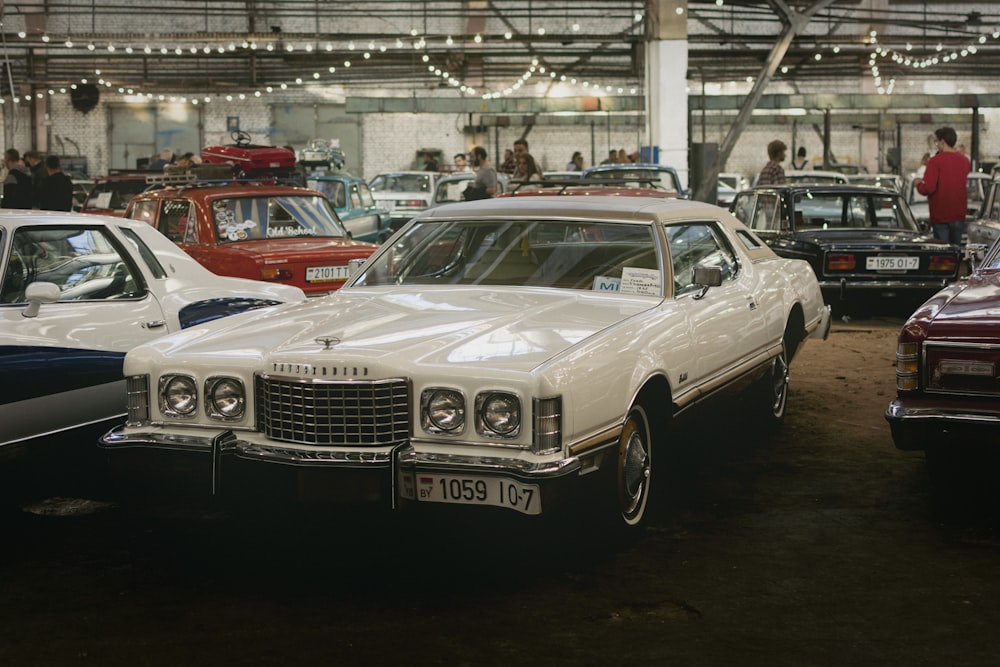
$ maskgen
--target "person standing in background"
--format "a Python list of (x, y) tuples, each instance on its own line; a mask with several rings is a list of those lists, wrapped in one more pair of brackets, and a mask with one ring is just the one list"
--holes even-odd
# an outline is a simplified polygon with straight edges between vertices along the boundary
[(529, 148), (527, 140), (523, 138), (518, 138), (513, 143), (513, 155), (515, 162), (515, 171), (517, 163), (523, 155), (529, 154)]
[(791, 162), (792, 169), (797, 170), (804, 170), (808, 163), (806, 147), (800, 146), (797, 151), (796, 156)]
[(433, 155), (429, 152), (425, 152), (423, 155), (423, 171), (430, 171), (435, 172), (439, 171), (439, 165)]
[(26, 166), (22, 164), (19, 151), (15, 149), (8, 149), (5, 153), (4, 161), (7, 172), (3, 185), (3, 193), (0, 208), (13, 209), (29, 209), (33, 207), (34, 194), (31, 174)]
[(917, 191), (928, 197), (929, 219), (935, 238), (956, 244), (960, 244), (965, 225), (965, 218), (968, 205), (967, 196), (967, 179), (970, 168), (970, 161), (956, 148), (957, 132), (952, 127), (943, 127), (935, 130), (938, 153), (929, 159), (923, 177), (919, 177), (914, 180)]
[(769, 159), (768, 163), (763, 167), (758, 177), (757, 185), (779, 185), (785, 183), (785, 175), (781, 163), (786, 157), (787, 147), (783, 141), (779, 140), (774, 140), (768, 144), (767, 148)]
[(463, 153), (453, 155), (454, 167), (453, 172), (470, 172), (472, 171), (467, 162), (467, 156)]
[(490, 198), (495, 196), (497, 189), (497, 171), (490, 163), (487, 152), (483, 147), (476, 145), (470, 151), (469, 158), (476, 175), (475, 180), (465, 189), (464, 199), (471, 200)]
[(61, 165), (58, 156), (50, 155), (44, 160), (47, 173), (37, 192), (37, 207), (42, 210), (63, 211), (71, 211), (73, 203), (73, 186), (72, 179), (61, 170)]
[(540, 186), (543, 179), (543, 175), (532, 155), (529, 153), (524, 153), (519, 156), (517, 168), (512, 176), (512, 180), (517, 181), (521, 183), (520, 190), (537, 190)]
[(931, 156), (929, 152), (923, 154), (919, 165), (916, 171), (916, 176), (922, 179), (925, 173), (927, 164)]

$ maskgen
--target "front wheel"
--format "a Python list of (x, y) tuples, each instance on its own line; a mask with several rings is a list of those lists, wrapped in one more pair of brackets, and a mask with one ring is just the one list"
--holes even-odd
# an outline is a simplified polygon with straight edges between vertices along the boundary
[(620, 517), (626, 526), (637, 526), (641, 524), (647, 512), (651, 479), (652, 438), (649, 419), (641, 404), (631, 407), (618, 443), (616, 475), (617, 485), (618, 508)]

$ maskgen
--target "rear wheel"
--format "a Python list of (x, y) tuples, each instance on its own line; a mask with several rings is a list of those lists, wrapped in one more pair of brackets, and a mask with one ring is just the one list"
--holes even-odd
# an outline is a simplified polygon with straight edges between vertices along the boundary
[(618, 514), (626, 526), (639, 526), (646, 516), (649, 499), (651, 478), (652, 438), (649, 419), (644, 408), (640, 405), (635, 405), (630, 410), (618, 443), (616, 472), (618, 507)]

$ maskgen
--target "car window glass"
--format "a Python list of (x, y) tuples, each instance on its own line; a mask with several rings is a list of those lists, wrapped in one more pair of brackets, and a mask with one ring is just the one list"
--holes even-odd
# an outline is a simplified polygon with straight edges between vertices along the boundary
[(140, 295), (140, 289), (131, 269), (107, 233), (102, 229), (73, 227), (61, 228), (42, 228), (21, 227), (12, 236), (10, 255), (0, 288), (0, 303), (23, 303), (25, 289), (31, 282), (41, 281), (55, 283), (61, 290), (60, 301), (121, 299)]
[(988, 219), (1000, 219), (1000, 187), (993, 185), (992, 203), (991, 208), (987, 215)]
[(781, 229), (780, 201), (777, 193), (762, 193), (757, 196), (754, 211), (754, 216), (750, 225), (751, 228), (759, 230), (777, 230)]
[(142, 201), (136, 202), (129, 212), (128, 217), (132, 219), (139, 220), (155, 226), (156, 216), (158, 201), (153, 200), (149, 201)]
[(213, 221), (220, 243), (280, 238), (345, 237), (346, 233), (329, 202), (324, 196), (245, 197), (216, 200), (212, 202)]
[(916, 225), (896, 194), (870, 194), (826, 193), (810, 191), (795, 194), (793, 201), (793, 208), (797, 229), (869, 228), (915, 230)]
[(159, 222), (159, 230), (172, 241), (176, 243), (184, 242), (190, 216), (190, 203), (185, 200), (168, 200), (163, 202)]
[(375, 201), (367, 184), (362, 183), (357, 185), (360, 199), (363, 206), (367, 207), (371, 207), (375, 205)]
[(136, 250), (138, 255), (146, 265), (154, 277), (159, 278), (167, 278), (167, 272), (159, 261), (154, 253), (144, 241), (132, 230), (124, 227), (119, 227), (119, 231), (131, 242)]
[(701, 288), (694, 281), (694, 270), (696, 266), (717, 266), (721, 268), (724, 281), (732, 280), (737, 272), (736, 256), (712, 223), (702, 222), (669, 225), (665, 227), (672, 264), (675, 295), (687, 293)]
[(351, 208), (356, 209), (362, 207), (361, 198), (356, 185), (351, 187), (350, 200)]
[(311, 187), (325, 195), (336, 208), (343, 208), (346, 204), (346, 200), (343, 183), (336, 181), (310, 181)]
[(501, 285), (566, 288), (660, 297), (662, 292), (661, 264), (649, 225), (595, 223), (591, 222), (518, 220), (513, 221), (458, 221), (415, 224), (373, 263), (357, 283), (363, 285), (403, 284)]

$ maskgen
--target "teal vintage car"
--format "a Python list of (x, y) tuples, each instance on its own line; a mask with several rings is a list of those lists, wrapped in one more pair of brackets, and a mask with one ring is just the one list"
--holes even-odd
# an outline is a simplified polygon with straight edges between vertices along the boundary
[(390, 212), (385, 208), (378, 206), (372, 195), (367, 182), (362, 178), (338, 172), (320, 172), (307, 176), (307, 186), (325, 195), (333, 205), (342, 223), (354, 240), (381, 243), (391, 235)]

